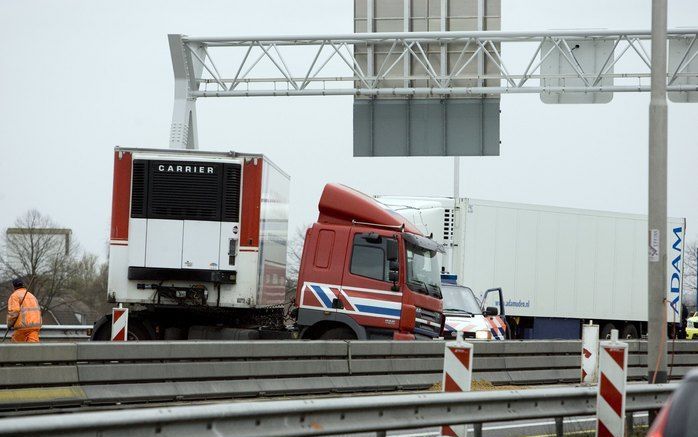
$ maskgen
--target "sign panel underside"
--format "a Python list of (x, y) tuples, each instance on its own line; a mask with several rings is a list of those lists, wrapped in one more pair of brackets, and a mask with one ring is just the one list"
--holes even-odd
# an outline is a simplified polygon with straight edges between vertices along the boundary
[(354, 130), (354, 156), (498, 156), (500, 148), (499, 127), (500, 122), (499, 99), (434, 99), (358, 100), (354, 102), (353, 116)]

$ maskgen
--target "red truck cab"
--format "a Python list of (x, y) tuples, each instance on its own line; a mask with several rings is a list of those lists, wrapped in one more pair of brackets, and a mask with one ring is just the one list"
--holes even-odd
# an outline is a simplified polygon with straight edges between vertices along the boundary
[(443, 251), (443, 247), (423, 235), (413, 224), (369, 196), (339, 184), (326, 184), (319, 203), (319, 218), (307, 232), (301, 261), (296, 295), (297, 323), (301, 330), (301, 337), (308, 339), (429, 339), (441, 336), (443, 330), (442, 299), (440, 287), (440, 267), (435, 253)]

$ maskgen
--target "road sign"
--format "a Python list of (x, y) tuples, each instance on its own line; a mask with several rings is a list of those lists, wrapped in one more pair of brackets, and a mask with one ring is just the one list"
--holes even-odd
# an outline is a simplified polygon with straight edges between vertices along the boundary
[(598, 362), (599, 344), (599, 326), (592, 324), (584, 324), (582, 330), (582, 345), (581, 368), (581, 383), (584, 385), (596, 384), (598, 380), (598, 370), (599, 366)]
[[(457, 332), (457, 341), (447, 342), (445, 346), (444, 365), (442, 383), (442, 391), (447, 392), (462, 392), (471, 390), (473, 357), (473, 345), (463, 341), (463, 331)], [(465, 424), (442, 426), (442, 435), (447, 436), (463, 437), (467, 436), (467, 425)]]
[[(452, 96), (379, 94), (374, 96), (354, 95), (354, 156), (499, 156), (499, 125), (500, 115), (498, 95), (468, 95)], [(362, 88), (366, 82), (377, 89), (412, 88), (437, 89), (447, 87), (474, 87), (498, 84), (501, 71), (501, 44), (497, 41), (487, 45), (446, 39), (432, 43), (421, 41), (386, 42), (370, 45), (354, 45), (357, 70), (366, 76), (355, 81), (355, 88)], [(356, 33), (391, 32), (411, 32), (500, 30), (501, 6), (498, 0), (450, 0), (430, 1), (355, 0), (354, 17), (354, 29)], [(471, 79), (460, 79), (464, 73), (470, 75)], [(483, 79), (489, 74), (491, 79)]]
[(111, 341), (127, 341), (128, 333), (128, 308), (113, 308), (112, 311), (111, 337)]
[[(698, 46), (697, 35), (693, 35), (682, 38), (669, 40), (668, 63), (668, 75), (669, 73), (668, 85), (678, 85), (693, 86), (698, 90)], [(686, 102), (698, 102), (698, 91), (679, 91), (677, 92), (668, 92), (668, 97), (670, 101), (679, 103)]]
[(599, 366), (600, 374), (597, 399), (597, 436), (602, 437), (610, 436), (615, 437), (624, 437), (626, 392), (628, 349), (627, 343), (618, 342), (618, 330), (612, 330), (612, 341), (602, 341), (599, 353)]
[(363, 99), (356, 99), (354, 103), (354, 156), (498, 156), (500, 151), (499, 142), (500, 112), (498, 99), (397, 99), (393, 100)]
[[(614, 50), (616, 45), (613, 40), (596, 40), (590, 39), (568, 40), (551, 38), (543, 42), (540, 52), (541, 64), (541, 74), (548, 77), (541, 78), (541, 85), (545, 87), (609, 86), (614, 84), (612, 75), (615, 62)], [(612, 99), (614, 93), (606, 92), (584, 93), (541, 92), (540, 97), (544, 103), (609, 103)], [(578, 77), (569, 77), (576, 74)]]

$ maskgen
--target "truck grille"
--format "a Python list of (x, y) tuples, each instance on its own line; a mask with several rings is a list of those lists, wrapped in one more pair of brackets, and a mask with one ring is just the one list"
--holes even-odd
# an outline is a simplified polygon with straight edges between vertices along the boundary
[(239, 218), (241, 179), (241, 169), (240, 165), (224, 164), (223, 191), (222, 221), (233, 222), (239, 222)]
[(131, 211), (131, 217), (138, 218), (142, 218), (146, 217), (146, 200), (147, 172), (147, 162), (137, 160), (133, 163), (132, 180)]
[(136, 218), (187, 220), (239, 222), (240, 214), (241, 166), (237, 164), (227, 164), (207, 162), (177, 161), (134, 160), (132, 178), (131, 217)]
[[(221, 165), (208, 163), (153, 161), (150, 164), (150, 172), (148, 208), (148, 218), (220, 221), (221, 180)], [(185, 168), (198, 167), (203, 167), (205, 163), (205, 172), (201, 173), (165, 172), (157, 170), (160, 168), (181, 167)], [(212, 168), (213, 173), (206, 173), (207, 168)]]
[(450, 209), (445, 209), (444, 212), (443, 228), (444, 238), (443, 237), (444, 243), (448, 244), (453, 245), (454, 224), (454, 210)]
[(425, 335), (432, 338), (439, 337), (441, 332), (441, 323), (442, 317), (440, 313), (420, 308), (416, 308), (415, 333)]

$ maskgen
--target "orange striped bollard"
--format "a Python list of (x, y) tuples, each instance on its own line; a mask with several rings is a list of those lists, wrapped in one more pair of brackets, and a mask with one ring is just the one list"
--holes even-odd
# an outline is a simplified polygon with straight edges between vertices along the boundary
[(583, 325), (582, 332), (581, 376), (581, 385), (592, 385), (598, 383), (598, 372), (599, 366), (598, 362), (599, 346), (599, 325), (590, 324)]
[(628, 351), (628, 343), (618, 342), (618, 330), (612, 330), (611, 335), (611, 341), (602, 341), (599, 350), (599, 377), (597, 401), (597, 437), (623, 437), (624, 435)]
[(122, 308), (121, 306), (118, 308), (113, 308), (112, 311), (111, 337), (111, 341), (127, 341), (128, 325), (128, 308)]
[[(473, 354), (473, 344), (464, 342), (463, 337), (463, 333), (459, 331), (457, 334), (457, 341), (447, 342), (445, 346), (444, 365), (442, 384), (442, 392), (462, 392), (471, 390)], [(467, 435), (467, 424), (457, 425), (443, 425), (441, 432), (443, 436), (464, 437)]]

